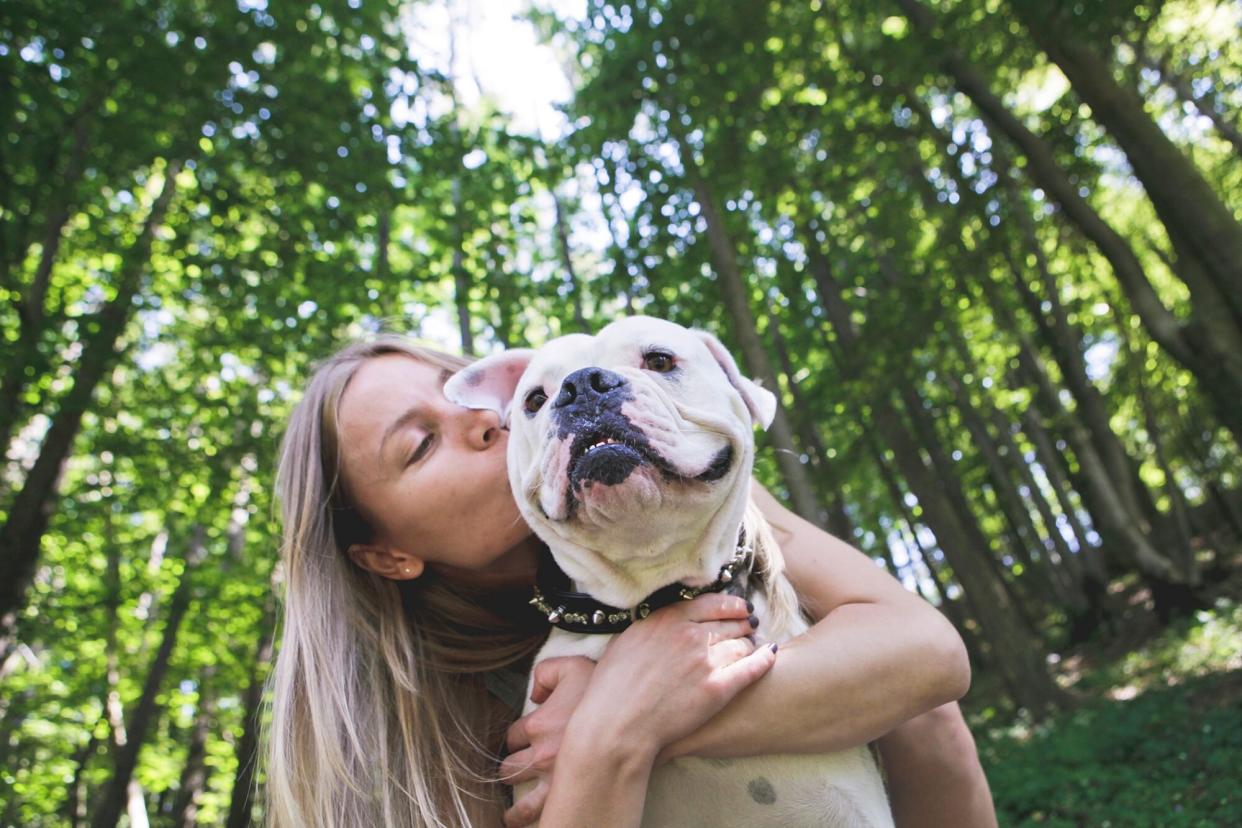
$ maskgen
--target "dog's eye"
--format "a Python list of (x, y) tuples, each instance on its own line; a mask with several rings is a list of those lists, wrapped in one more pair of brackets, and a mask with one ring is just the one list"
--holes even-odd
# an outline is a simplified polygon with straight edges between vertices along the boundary
[(548, 399), (547, 395), (541, 387), (531, 390), (526, 396), (524, 403), (524, 409), (528, 415), (533, 415), (539, 411)]
[(644, 368), (659, 373), (670, 373), (675, 367), (676, 363), (673, 354), (663, 351), (654, 350), (643, 355)]

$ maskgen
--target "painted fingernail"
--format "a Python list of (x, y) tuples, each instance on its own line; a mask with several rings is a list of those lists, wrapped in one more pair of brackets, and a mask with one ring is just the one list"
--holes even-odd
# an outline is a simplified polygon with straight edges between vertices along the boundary
[(752, 629), (756, 629), (759, 624), (759, 620), (756, 616), (752, 614), (747, 619)]
[(753, 602), (747, 599), (746, 605), (748, 612), (753, 614), (755, 608)]
[(776, 642), (772, 642), (769, 646), (770, 646), (771, 651), (775, 654), (778, 650), (778, 645)]

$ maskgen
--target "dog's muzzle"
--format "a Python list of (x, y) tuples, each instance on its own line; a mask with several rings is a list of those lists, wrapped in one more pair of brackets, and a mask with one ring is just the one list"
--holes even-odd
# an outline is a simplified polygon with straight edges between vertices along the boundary
[(635, 398), (628, 381), (617, 373), (596, 367), (587, 367), (571, 373), (562, 383), (557, 399), (552, 403), (558, 439), (571, 440), (570, 457), (567, 472), (572, 492), (588, 481), (611, 486), (623, 483), (637, 467), (652, 460), (646, 438), (621, 412), (622, 404)]

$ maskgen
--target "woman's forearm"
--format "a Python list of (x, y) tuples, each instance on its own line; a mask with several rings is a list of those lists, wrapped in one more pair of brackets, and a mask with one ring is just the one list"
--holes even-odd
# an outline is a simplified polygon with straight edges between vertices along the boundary
[(859, 745), (878, 738), (906, 720), (961, 697), (969, 686), (969, 662), (959, 636), (949, 623), (932, 608), (914, 599), (887, 603), (849, 603), (836, 608), (804, 634), (782, 645), (772, 670), (697, 731), (663, 751), (662, 760), (681, 755), (728, 757), (776, 753), (829, 752)]
[(654, 751), (627, 744), (623, 738), (601, 741), (597, 735), (577, 730), (571, 725), (567, 731), (555, 764), (548, 796), (540, 822), (541, 828), (576, 828), (587, 825), (609, 828), (627, 828), (640, 825), (650, 776), (655, 760)]

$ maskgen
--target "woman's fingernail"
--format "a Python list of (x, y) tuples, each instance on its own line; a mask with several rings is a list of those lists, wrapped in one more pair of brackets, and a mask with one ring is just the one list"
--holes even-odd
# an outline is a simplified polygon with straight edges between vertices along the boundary
[(752, 614), (747, 619), (752, 629), (756, 629), (759, 624), (759, 620), (756, 616)]
[(752, 601), (746, 600), (746, 605), (748, 612), (753, 614), (754, 610), (754, 605)]
[(771, 642), (770, 647), (771, 651), (775, 654), (778, 650), (778, 644), (775, 642)]

